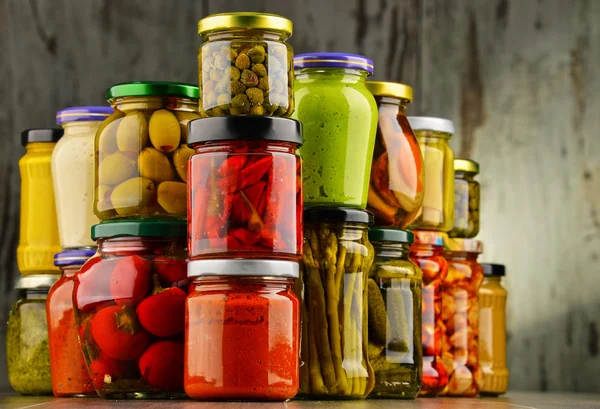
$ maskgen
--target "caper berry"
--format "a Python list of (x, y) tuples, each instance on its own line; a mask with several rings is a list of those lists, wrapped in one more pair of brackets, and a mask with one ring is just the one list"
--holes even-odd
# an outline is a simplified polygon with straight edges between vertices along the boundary
[(258, 85), (259, 81), (258, 76), (252, 71), (246, 69), (242, 72), (241, 76), (241, 80), (240, 80), (245, 86), (250, 87), (255, 87)]
[(236, 67), (240, 70), (244, 70), (249, 68), (250, 66), (250, 58), (245, 54), (239, 54), (235, 61), (235, 67)]
[(246, 90), (246, 94), (252, 104), (262, 104), (264, 101), (264, 95), (263, 91), (257, 88), (250, 88)]

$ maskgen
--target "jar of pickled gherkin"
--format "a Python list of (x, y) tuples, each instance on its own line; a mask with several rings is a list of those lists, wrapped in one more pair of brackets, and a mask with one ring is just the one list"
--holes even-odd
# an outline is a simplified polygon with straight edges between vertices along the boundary
[(192, 85), (178, 83), (149, 81), (124, 83), (112, 86), (107, 93), (108, 101), (115, 110), (103, 123), (95, 136), (95, 186), (94, 209), (100, 221), (127, 218), (185, 218), (187, 210), (186, 182), (187, 178), (187, 160), (193, 152), (187, 145), (187, 122), (200, 117), (197, 110), (198, 88)]
[(366, 86), (375, 97), (379, 108), (378, 126), (369, 183), (368, 208), (375, 214), (375, 225), (403, 228), (409, 225), (417, 214), (423, 201), (424, 185), (424, 177), (422, 157), (418, 142), (406, 117), (405, 110), (407, 106), (412, 100), (412, 88), (406, 85), (398, 83), (367, 81)]
[(369, 361), (375, 373), (375, 386), (369, 397), (398, 398), (416, 398), (421, 385), (423, 365), (422, 360), (421, 330), (422, 312), (422, 271), (409, 258), (409, 246), (414, 240), (414, 233), (396, 229), (372, 228), (369, 232), (369, 239), (374, 246), (375, 258), (369, 274), (368, 291)]
[(416, 218), (409, 227), (412, 230), (433, 230), (447, 233), (452, 229), (454, 216), (454, 154), (449, 144), (451, 138), (454, 132), (454, 123), (448, 119), (429, 117), (408, 117), (409, 122), (416, 135), (422, 154), (425, 179), (422, 207), (417, 214)]
[(261, 115), (289, 117), (294, 110), (293, 81), (293, 49), (286, 41), (292, 34), (293, 23), (284, 17), (273, 14), (250, 12), (237, 12), (211, 15), (198, 22), (198, 34), (204, 41), (198, 51), (198, 71), (201, 90), (200, 111), (203, 116), (252, 115)]
[(479, 233), (480, 219), (479, 211), (480, 207), (480, 184), (474, 178), (479, 172), (479, 164), (474, 161), (466, 159), (454, 159), (454, 171), (455, 175), (454, 184), (454, 227), (448, 236), (458, 238), (473, 238)]
[(304, 245), (302, 282), (298, 290), (302, 296), (302, 334), (301, 347), (300, 394), (306, 397), (332, 399), (363, 399), (373, 390), (375, 380), (372, 368), (368, 361), (368, 333), (367, 284), (369, 272), (374, 256), (374, 250), (368, 239), (369, 224), (374, 220), (372, 214), (363, 210), (344, 208), (307, 208), (304, 213)]

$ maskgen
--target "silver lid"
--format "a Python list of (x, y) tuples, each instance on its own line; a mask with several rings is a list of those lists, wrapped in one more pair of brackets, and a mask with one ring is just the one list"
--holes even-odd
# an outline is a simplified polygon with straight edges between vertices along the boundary
[(414, 131), (421, 130), (426, 130), (445, 133), (454, 134), (455, 132), (454, 122), (448, 119), (435, 117), (415, 116), (409, 116), (407, 118), (411, 126)]
[(299, 263), (291, 261), (244, 259), (210, 260), (196, 260), (188, 262), (188, 277), (221, 276), (252, 277), (278, 277), (299, 278)]
[(33, 275), (29, 275), (23, 276), (19, 279), (17, 281), (15, 285), (15, 290), (38, 289), (50, 289), (55, 282), (60, 278), (60, 274), (37, 274)]

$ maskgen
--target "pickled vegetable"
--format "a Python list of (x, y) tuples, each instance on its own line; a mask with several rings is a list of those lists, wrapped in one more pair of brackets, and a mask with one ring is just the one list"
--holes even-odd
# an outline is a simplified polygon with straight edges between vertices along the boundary
[(449, 236), (455, 238), (473, 238), (479, 233), (480, 219), (479, 211), (480, 205), (480, 186), (478, 182), (474, 180), (474, 176), (479, 172), (479, 165), (473, 161), (462, 159), (456, 159), (454, 162), (455, 173), (454, 190), (454, 226)]

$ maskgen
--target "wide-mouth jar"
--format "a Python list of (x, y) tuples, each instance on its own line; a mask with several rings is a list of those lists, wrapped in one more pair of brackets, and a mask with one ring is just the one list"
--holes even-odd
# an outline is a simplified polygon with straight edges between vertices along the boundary
[(459, 238), (473, 238), (479, 233), (480, 223), (480, 183), (474, 179), (479, 172), (479, 164), (472, 160), (459, 158), (454, 160), (454, 172), (455, 176), (454, 183), (454, 226), (448, 237)]

